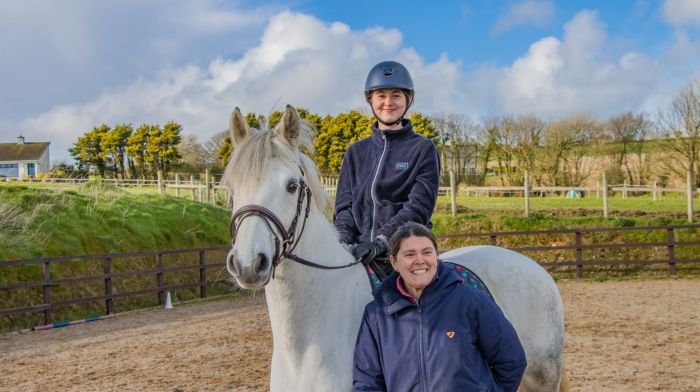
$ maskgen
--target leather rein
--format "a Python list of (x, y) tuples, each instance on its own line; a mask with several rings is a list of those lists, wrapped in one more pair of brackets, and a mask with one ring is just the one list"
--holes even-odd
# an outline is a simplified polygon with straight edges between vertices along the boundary
[[(358, 264), (360, 260), (345, 265), (337, 266), (329, 266), (316, 263), (300, 257), (292, 253), (296, 246), (304, 230), (306, 222), (310, 212), (312, 192), (306, 183), (300, 177), (296, 213), (288, 229), (285, 229), (284, 225), (274, 212), (263, 206), (254, 204), (250, 204), (242, 207), (233, 214), (231, 221), (230, 229), (232, 240), (232, 246), (235, 244), (237, 233), (241, 223), (245, 219), (251, 216), (257, 216), (263, 220), (274, 237), (275, 243), (275, 255), (272, 261), (273, 269), (272, 277), (274, 278), (274, 271), (278, 264), (285, 259), (289, 259), (312, 268), (331, 270), (347, 268)], [(302, 225), (297, 236), (296, 233), (305, 199), (306, 203)]]

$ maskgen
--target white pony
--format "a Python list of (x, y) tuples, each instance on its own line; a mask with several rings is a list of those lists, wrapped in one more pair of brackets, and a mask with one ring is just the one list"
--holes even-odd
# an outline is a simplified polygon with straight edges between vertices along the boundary
[[(314, 164), (299, 148), (311, 149), (312, 129), (300, 119), (295, 109), (288, 105), (280, 123), (274, 130), (252, 132), (238, 107), (231, 116), (231, 128), (234, 151), (223, 178), (231, 193), (233, 214), (231, 229), (234, 242), (227, 258), (227, 267), (240, 286), (250, 289), (265, 288), (273, 339), (270, 387), (272, 391), (347, 391), (352, 389), (352, 363), (354, 346), (364, 306), (371, 301), (370, 283), (365, 271), (339, 243), (336, 231), (325, 215), (330, 205), (327, 193), (323, 191)], [(466, 266), (482, 278), (500, 307), (514, 326), (525, 349), (528, 363), (520, 391), (553, 392), (566, 389), (563, 368), (563, 307), (556, 285), (546, 271), (527, 257), (505, 249), (491, 246), (478, 246), (454, 250), (441, 255), (441, 259)]]

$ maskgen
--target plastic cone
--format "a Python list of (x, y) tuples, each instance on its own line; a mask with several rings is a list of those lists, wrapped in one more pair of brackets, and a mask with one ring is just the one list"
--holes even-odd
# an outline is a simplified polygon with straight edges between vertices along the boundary
[(164, 308), (167, 309), (171, 309), (173, 308), (171, 298), (170, 292), (168, 291), (167, 290), (166, 302)]

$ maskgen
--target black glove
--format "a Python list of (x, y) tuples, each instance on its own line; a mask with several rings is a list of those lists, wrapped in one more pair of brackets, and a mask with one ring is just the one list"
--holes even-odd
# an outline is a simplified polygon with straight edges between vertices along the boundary
[(388, 250), (388, 244), (385, 238), (380, 236), (376, 238), (372, 241), (368, 241), (360, 243), (355, 245), (351, 248), (351, 252), (356, 260), (361, 260), (364, 264), (374, 259), (378, 256), (384, 255)]

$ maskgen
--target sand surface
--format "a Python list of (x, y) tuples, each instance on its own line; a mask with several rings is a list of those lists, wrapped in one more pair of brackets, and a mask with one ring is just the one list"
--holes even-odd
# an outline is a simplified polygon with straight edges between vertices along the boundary
[[(114, 391), (133, 390), (156, 391), (267, 391), (271, 350), (271, 336), (265, 304), (259, 300), (236, 300), (228, 298), (204, 302), (178, 305), (172, 310), (157, 309), (120, 315), (108, 320), (45, 331), (0, 335), (0, 391)], [(700, 391), (700, 280), (659, 280), (653, 281), (603, 282), (560, 282), (559, 287), (565, 304), (566, 332), (565, 358), (571, 391)]]

